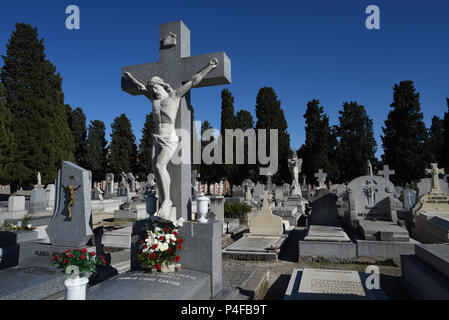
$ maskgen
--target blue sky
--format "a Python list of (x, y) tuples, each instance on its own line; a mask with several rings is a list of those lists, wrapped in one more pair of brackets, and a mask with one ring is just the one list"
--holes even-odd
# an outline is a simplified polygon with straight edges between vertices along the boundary
[[(421, 96), (421, 107), (428, 127), (433, 115), (443, 116), (447, 109), (444, 98), (449, 97), (449, 0), (414, 1), (398, 0), (381, 0), (249, 1), (200, 1), (196, 0), (154, 1), (72, 1), (58, 0), (2, 2), (0, 14), (0, 53), (5, 54), (5, 47), (16, 22), (25, 22), (37, 27), (45, 45), (47, 57), (54, 63), (64, 79), (63, 86), (67, 103), (74, 107), (82, 107), (89, 121), (97, 119), (104, 121), (107, 127), (107, 140), (111, 131), (110, 126), (114, 118), (125, 112), (131, 120), (135, 135), (139, 140), (146, 114), (151, 111), (151, 104), (144, 97), (133, 97), (120, 90), (120, 67), (158, 61), (159, 24), (182, 19), (191, 32), (191, 54), (196, 55), (224, 50), (232, 61), (232, 85), (193, 89), (192, 104), (195, 109), (196, 120), (208, 120), (217, 129), (220, 125), (221, 90), (227, 88), (234, 94), (236, 111), (246, 109), (255, 116), (256, 95), (260, 87), (273, 86), (282, 104), (288, 123), (292, 149), (297, 150), (304, 142), (304, 113), (308, 101), (315, 98), (320, 100), (333, 125), (338, 123), (338, 113), (344, 101), (355, 101), (365, 106), (374, 123), (376, 138), (379, 144), (378, 156), (382, 153), (380, 135), (392, 101), (392, 86), (402, 80), (413, 80)], [(380, 8), (381, 30), (366, 30), (365, 25), (365, 8), (372, 3)], [(78, 5), (81, 12), (81, 30), (69, 30), (65, 29), (66, 7), (72, 4)]]

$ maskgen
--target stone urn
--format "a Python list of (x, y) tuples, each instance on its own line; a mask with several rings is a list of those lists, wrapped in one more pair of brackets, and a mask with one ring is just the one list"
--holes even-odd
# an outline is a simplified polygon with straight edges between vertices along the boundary
[(204, 196), (204, 194), (199, 194), (199, 197), (196, 199), (197, 203), (197, 211), (199, 215), (199, 219), (197, 221), (202, 224), (206, 224), (208, 221), (206, 218), (209, 208), (209, 205), (210, 199)]

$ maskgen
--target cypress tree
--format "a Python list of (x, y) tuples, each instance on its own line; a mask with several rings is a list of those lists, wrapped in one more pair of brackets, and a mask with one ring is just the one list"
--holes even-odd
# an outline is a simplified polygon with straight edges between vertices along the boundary
[(24, 177), (24, 173), (26, 173), (26, 169), (17, 157), (17, 145), (15, 141), (14, 135), (11, 129), (12, 119), (10, 111), (6, 106), (6, 100), (3, 86), (0, 82), (0, 184), (7, 185), (9, 184), (11, 193), (14, 193), (19, 185), (23, 182)]
[(232, 187), (233, 183), (233, 180), (236, 168), (235, 161), (236, 157), (235, 156), (235, 138), (232, 142), (233, 146), (232, 153), (233, 151), (233, 159), (232, 164), (226, 164), (225, 160), (226, 152), (226, 139), (225, 130), (227, 129), (236, 130), (236, 120), (234, 110), (234, 98), (231, 93), (228, 89), (223, 89), (221, 95), (222, 100), (221, 113), (221, 130), (220, 130), (222, 138), (223, 147), (222, 156), (222, 166), (217, 166), (217, 172), (220, 176), (220, 178), (228, 180)]
[(441, 162), (440, 167), (444, 167), (445, 168), (445, 172), (449, 172), (449, 157), (445, 156), (449, 154), (449, 98), (447, 98), (446, 103), (447, 101), (448, 112), (445, 113), (443, 120), (443, 131), (441, 157)]
[(135, 144), (135, 137), (132, 131), (131, 123), (124, 113), (115, 119), (111, 126), (112, 128), (110, 148), (108, 158), (109, 170), (116, 176), (123, 172), (127, 173), (131, 172), (135, 172), (137, 156), (137, 148)]
[[(272, 181), (277, 184), (280, 184), (284, 182), (291, 181), (291, 175), (288, 166), (288, 160), (293, 154), (290, 147), (290, 136), (287, 132), (287, 124), (284, 113), (281, 107), (281, 103), (277, 98), (277, 96), (273, 88), (265, 87), (259, 90), (256, 100), (256, 117), (257, 115), (256, 129), (266, 129), (267, 143), (266, 155), (270, 155), (270, 129), (278, 129), (278, 172), (273, 176)], [(265, 180), (265, 176), (261, 179)]]
[(383, 131), (382, 141), (384, 152), (382, 157), (383, 163), (388, 165), (395, 170), (395, 175), (390, 178), (395, 184), (404, 185), (409, 182), (418, 180), (424, 176), (424, 170), (429, 164), (430, 147), (428, 143), (428, 133), (424, 123), (419, 100), (420, 95), (417, 93), (412, 81), (401, 81), (399, 85), (394, 85), (394, 98), (393, 103), (389, 106), (393, 109), (389, 112)]
[(443, 159), (444, 159), (443, 152), (444, 120), (439, 118), (438, 116), (433, 116), (432, 121), (431, 127), (429, 130), (429, 141), (431, 152), (431, 162), (437, 162), (440, 166), (444, 166)]
[(153, 113), (146, 115), (146, 120), (144, 124), (144, 128), (142, 130), (142, 137), (140, 141), (138, 160), (138, 171), (137, 173), (141, 179), (145, 179), (152, 170), (152, 163), (153, 143), (152, 136), (156, 129), (153, 117)]
[(70, 112), (69, 121), (69, 125), (73, 138), (75, 146), (74, 156), (77, 164), (82, 167), (88, 169), (86, 160), (87, 154), (87, 139), (86, 116), (81, 108), (77, 108)]
[[(256, 178), (256, 170), (257, 168), (255, 164), (248, 164), (248, 139), (244, 139), (244, 164), (238, 165), (236, 172), (234, 175), (233, 183), (236, 185), (240, 185), (245, 179), (249, 178), (253, 180)], [(245, 110), (240, 110), (236, 115), (236, 125), (237, 129), (240, 129), (244, 132), (249, 129), (254, 129), (254, 121), (251, 113)]]
[(53, 183), (63, 160), (74, 161), (74, 142), (68, 124), (68, 120), (64, 105), (64, 96), (62, 90), (62, 80), (54, 65), (45, 57), (43, 40), (38, 38), (37, 29), (22, 23), (18, 23), (9, 40), (6, 51), (6, 56), (2, 56), (4, 61), (0, 76), (5, 88), (6, 104), (12, 115), (11, 129), (15, 136), (17, 147), (17, 160), (25, 168), (21, 184), (30, 185), (35, 184), (37, 171), (41, 172), (43, 184)]
[(338, 173), (335, 167), (331, 162), (330, 157), (333, 151), (333, 144), (334, 135), (331, 134), (331, 129), (329, 125), (329, 118), (324, 112), (324, 108), (320, 104), (319, 100), (315, 99), (307, 103), (307, 108), (305, 113), (303, 116), (305, 120), (305, 144), (297, 151), (298, 157), (303, 158), (302, 173), (307, 176), (307, 181), (312, 184), (317, 184), (315, 174), (320, 169), (327, 173), (332, 182), (338, 179)]
[(378, 167), (378, 162), (375, 156), (377, 148), (377, 144), (374, 137), (373, 122), (368, 116), (364, 106), (359, 105), (355, 102), (345, 102), (343, 105), (343, 110), (339, 111), (339, 126), (337, 130), (339, 141), (336, 151), (337, 161), (342, 180), (348, 182), (355, 178), (366, 174), (366, 161), (369, 160), (373, 167)]
[(86, 162), (86, 166), (90, 171), (91, 169), (93, 181), (101, 181), (105, 179), (107, 166), (107, 142), (105, 138), (105, 133), (106, 129), (105, 125), (102, 121), (98, 120), (93, 120), (90, 124), (88, 128), (87, 147)]
[[(209, 184), (217, 182), (220, 178), (217, 174), (217, 168), (219, 165), (214, 164), (208, 165), (203, 162), (202, 162), (200, 166), (200, 181)], [(202, 123), (201, 128), (201, 137), (203, 137), (204, 132), (207, 130), (212, 129), (212, 126), (207, 120)], [(201, 154), (203, 154), (203, 151), (206, 146), (212, 143), (215, 143), (215, 138), (211, 137), (210, 141), (201, 141)]]

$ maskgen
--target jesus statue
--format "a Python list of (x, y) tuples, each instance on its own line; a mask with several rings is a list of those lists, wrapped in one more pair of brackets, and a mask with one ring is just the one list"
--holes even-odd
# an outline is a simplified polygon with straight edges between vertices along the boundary
[[(153, 116), (156, 127), (155, 133), (153, 135), (153, 158), (152, 163), (160, 198), (161, 206), (157, 214), (161, 218), (175, 222), (176, 216), (173, 217), (172, 204), (170, 197), (170, 192), (171, 180), (167, 168), (168, 163), (178, 147), (179, 142), (179, 138), (176, 134), (175, 123), (181, 98), (192, 88), (198, 86), (204, 78), (209, 73), (218, 66), (218, 59), (212, 59), (209, 64), (189, 81), (179, 88), (175, 90), (160, 77), (153, 77), (146, 86), (139, 82), (128, 72), (124, 72), (124, 78), (134, 84), (139, 92), (143, 93), (152, 102), (153, 108)], [(190, 190), (185, 191), (190, 193)]]

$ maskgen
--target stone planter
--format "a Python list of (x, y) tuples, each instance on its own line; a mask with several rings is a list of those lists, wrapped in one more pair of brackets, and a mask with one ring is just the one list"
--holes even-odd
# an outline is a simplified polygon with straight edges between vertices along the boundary
[(69, 278), (65, 280), (64, 284), (66, 289), (65, 292), (65, 300), (85, 300), (86, 298), (86, 290), (89, 280), (86, 276), (81, 278)]

